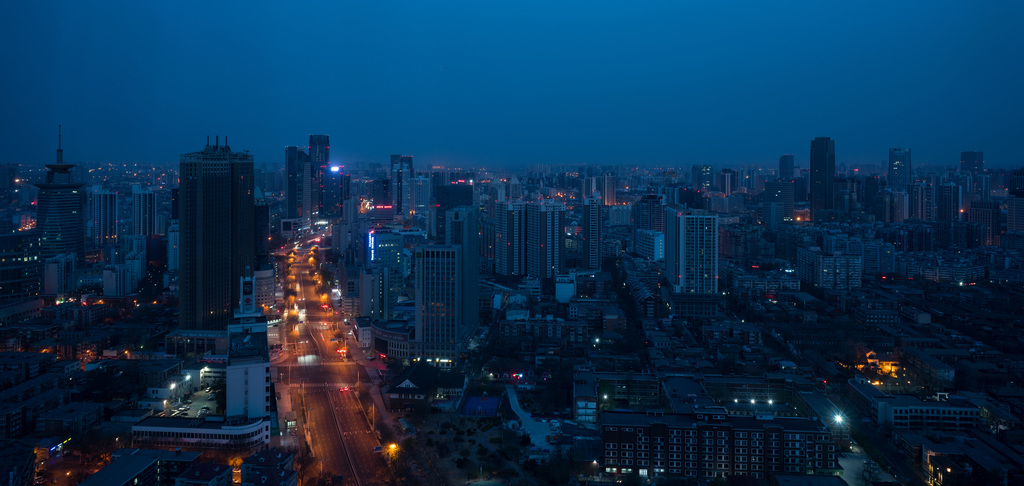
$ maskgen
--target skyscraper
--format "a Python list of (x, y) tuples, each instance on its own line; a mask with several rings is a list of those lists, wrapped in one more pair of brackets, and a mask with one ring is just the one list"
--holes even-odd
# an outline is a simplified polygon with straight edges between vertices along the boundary
[(954, 183), (950, 182), (939, 185), (936, 191), (936, 220), (941, 221), (957, 221), (962, 219), (963, 207), (963, 194), (962, 187)]
[(777, 202), (782, 205), (781, 219), (776, 222), (783, 221), (793, 221), (794, 217), (794, 190), (795, 186), (792, 180), (784, 180), (782, 181), (769, 181), (765, 183), (765, 189), (763, 195), (763, 202), (766, 206)]
[(718, 220), (716, 214), (686, 209), (679, 205), (670, 205), (665, 208), (666, 216), (665, 259), (666, 275), (675, 293), (698, 294), (710, 295), (718, 293)]
[(975, 201), (971, 203), (968, 213), (968, 221), (980, 224), (984, 226), (984, 245), (989, 246), (994, 246), (999, 245), (1001, 230), (1001, 212), (999, 203), (992, 201)]
[(132, 221), (133, 235), (149, 236), (163, 231), (162, 227), (159, 232), (156, 223), (156, 204), (155, 195), (150, 189), (144, 189), (139, 185), (132, 185), (132, 213), (133, 217)]
[(962, 151), (960, 159), (960, 170), (963, 172), (967, 172), (973, 175), (978, 175), (984, 171), (984, 151)]
[(602, 251), (601, 247), (602, 239), (602, 227), (600, 199), (595, 197), (586, 197), (582, 206), (583, 212), (583, 265), (585, 269), (600, 271), (602, 264)]
[(391, 155), (390, 168), (390, 178), (392, 186), (391, 192), (396, 215), (405, 218), (410, 215), (413, 205), (411, 195), (410, 181), (414, 178), (413, 163), (413, 157), (405, 155)]
[(522, 201), (513, 201), (499, 204), (495, 217), (495, 274), (506, 277), (518, 277), (526, 274), (526, 254), (525, 250), (526, 240), (526, 203)]
[(418, 248), (415, 253), (416, 269), (416, 335), (421, 347), (421, 357), (442, 367), (451, 367), (458, 357), (466, 329), (463, 325), (462, 307), (459, 301), (463, 296), (462, 265), (459, 247), (447, 245), (425, 245)]
[(462, 205), (446, 212), (446, 245), (457, 246), (460, 255), (462, 295), (460, 295), (462, 323), (463, 328), (469, 332), (476, 327), (479, 317), (479, 288), (480, 266), (479, 235), (479, 209)]
[(41, 290), (43, 261), (38, 258), (39, 252), (39, 230), (29, 230), (10, 233), (0, 235), (0, 264), (0, 307), (22, 303), (37, 298)]
[(931, 221), (935, 220), (936, 201), (935, 193), (935, 189), (932, 184), (915, 182), (908, 186), (909, 196), (909, 213), (908, 217), (912, 219), (918, 219), (926, 221)]
[(527, 261), (527, 276), (542, 279), (551, 279), (565, 271), (564, 259), (565, 253), (564, 237), (565, 215), (565, 207), (564, 203), (552, 200), (530, 202), (527, 206), (527, 215), (526, 219), (527, 229), (526, 247)]
[(309, 163), (308, 155), (300, 148), (296, 146), (289, 146), (285, 148), (285, 159), (286, 181), (285, 188), (286, 202), (285, 206), (286, 212), (286, 218), (299, 218), (303, 216), (303, 202), (304, 174)]
[(432, 213), (432, 225), (429, 233), (438, 241), (445, 241), (445, 215), (448, 210), (461, 206), (473, 206), (473, 185), (466, 183), (446, 183), (435, 185), (432, 190), (432, 195), (434, 199), (434, 203), (431, 209)]
[(325, 189), (324, 185), (325, 179), (324, 175), (329, 171), (330, 155), (329, 135), (310, 135), (309, 140), (308, 151), (310, 162), (310, 170), (309, 183), (311, 187), (311, 192), (309, 202), (312, 209), (312, 215), (311, 222), (314, 223), (324, 217), (320, 215), (326, 211), (323, 206)]
[(794, 155), (790, 154), (785, 154), (779, 157), (779, 167), (778, 180), (782, 180), (784, 181), (793, 179), (794, 163)]
[(822, 211), (827, 211), (834, 208), (834, 179), (836, 174), (835, 163), (835, 152), (834, 141), (827, 137), (817, 137), (811, 141), (810, 159), (811, 175), (810, 200), (812, 220), (817, 221)]
[(77, 261), (84, 260), (85, 220), (85, 194), (81, 189), (84, 184), (74, 181), (72, 175), (73, 164), (63, 164), (63, 152), (59, 142), (56, 164), (46, 165), (47, 171), (45, 182), (36, 185), (39, 190), (37, 200), (37, 225), (40, 235), (40, 261), (62, 254), (74, 254)]
[(602, 198), (602, 204), (606, 206), (613, 206), (617, 204), (617, 180), (615, 176), (611, 174), (607, 174), (599, 179), (601, 184), (600, 190)]
[(97, 248), (105, 245), (116, 244), (118, 239), (118, 197), (116, 192), (105, 190), (100, 186), (93, 186), (87, 194), (88, 205), (87, 214), (87, 234), (92, 247)]
[(253, 269), (255, 263), (253, 159), (249, 153), (231, 151), (227, 143), (219, 146), (219, 136), (214, 145), (207, 144), (202, 151), (182, 155), (180, 163), (180, 253), (181, 259), (179, 320), (181, 329), (197, 329), (220, 330), (225, 329), (240, 290), (241, 277)]
[(709, 165), (693, 165), (691, 169), (691, 185), (698, 190), (708, 190), (713, 183), (713, 168)]
[(907, 187), (912, 181), (911, 150), (908, 148), (890, 148), (889, 153), (889, 158), (887, 182), (888, 187), (895, 192), (907, 192)]

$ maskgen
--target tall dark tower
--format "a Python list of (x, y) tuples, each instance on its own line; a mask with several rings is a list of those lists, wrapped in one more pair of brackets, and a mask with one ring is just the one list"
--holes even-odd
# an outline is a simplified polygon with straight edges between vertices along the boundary
[(603, 262), (602, 247), (602, 226), (600, 206), (600, 200), (594, 197), (584, 198), (582, 220), (583, 218), (583, 266), (587, 269), (596, 271), (600, 271)]
[(39, 188), (37, 204), (37, 226), (40, 238), (40, 246), (39, 259), (43, 260), (61, 254), (74, 254), (77, 261), (82, 261), (84, 257), (85, 227), (85, 193), (81, 189), (85, 184), (73, 181), (71, 169), (75, 166), (63, 163), (63, 153), (60, 140), (61, 136), (59, 131), (59, 138), (56, 164), (46, 165), (47, 171), (45, 182), (35, 185)]
[(810, 159), (811, 177), (811, 212), (812, 220), (818, 221), (820, 212), (834, 209), (834, 179), (836, 174), (835, 165), (835, 152), (834, 141), (828, 137), (817, 137), (811, 141)]
[(960, 166), (960, 170), (964, 172), (968, 172), (975, 176), (984, 171), (984, 151), (961, 151)]
[(888, 169), (887, 184), (890, 189), (895, 192), (907, 192), (907, 188), (912, 181), (911, 150), (908, 148), (890, 148), (889, 153), (889, 164)]
[(391, 194), (396, 215), (403, 218), (409, 216), (412, 204), (410, 195), (412, 194), (410, 182), (414, 177), (413, 160), (413, 156), (399, 155), (391, 155), (390, 164), (390, 178), (392, 186)]
[(298, 218), (302, 216), (303, 186), (303, 178), (304, 170), (309, 164), (309, 159), (307, 153), (297, 146), (289, 146), (285, 148), (285, 166), (286, 174), (285, 193), (286, 197), (285, 212), (287, 218)]
[(330, 150), (329, 135), (310, 135), (308, 148), (311, 170), (310, 182), (313, 188), (311, 203), (317, 217), (310, 220), (313, 223), (322, 216), (319, 215), (327, 213), (324, 209), (325, 175), (329, 170)]
[(785, 154), (780, 156), (779, 161), (779, 167), (778, 180), (788, 181), (793, 179), (794, 161), (794, 155), (790, 154)]
[(227, 144), (220, 146), (218, 138), (214, 145), (207, 144), (202, 151), (182, 155), (180, 163), (180, 255), (181, 260), (179, 322), (182, 329), (224, 330), (232, 314), (232, 310), (240, 294), (241, 277), (255, 268), (253, 156), (248, 153), (231, 151)]

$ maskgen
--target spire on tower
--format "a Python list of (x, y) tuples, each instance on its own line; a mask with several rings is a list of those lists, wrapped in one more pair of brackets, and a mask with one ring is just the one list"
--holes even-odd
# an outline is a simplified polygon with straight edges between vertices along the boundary
[(62, 127), (59, 123), (58, 128), (58, 140), (57, 159), (56, 164), (63, 164), (62, 138)]

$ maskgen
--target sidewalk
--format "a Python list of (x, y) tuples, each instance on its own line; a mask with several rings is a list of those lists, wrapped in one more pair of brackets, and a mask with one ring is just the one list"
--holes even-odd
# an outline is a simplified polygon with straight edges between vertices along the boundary
[(534, 445), (538, 447), (546, 446), (548, 448), (553, 448), (557, 446), (547, 442), (546, 437), (552, 433), (550, 426), (546, 423), (537, 421), (521, 408), (518, 399), (515, 388), (512, 384), (507, 384), (506, 389), (511, 407), (518, 417), (524, 431), (528, 433)]

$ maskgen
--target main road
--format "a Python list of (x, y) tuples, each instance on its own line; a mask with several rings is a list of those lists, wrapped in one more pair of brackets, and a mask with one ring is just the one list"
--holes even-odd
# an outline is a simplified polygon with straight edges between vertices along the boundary
[(308, 443), (318, 465), (314, 470), (330, 477), (344, 476), (346, 484), (361, 486), (381, 486), (394, 484), (394, 479), (380, 450), (381, 444), (372, 430), (366, 411), (372, 402), (367, 387), (372, 385), (364, 367), (337, 352), (344, 347), (344, 340), (332, 341), (340, 325), (331, 308), (322, 306), (309, 260), (309, 248), (300, 247), (296, 251), (292, 272), (296, 279), (297, 305), (304, 318), (291, 329), (285, 329), (290, 355), (286, 361), (277, 367), (279, 379), (299, 389), (298, 409), (304, 418)]

